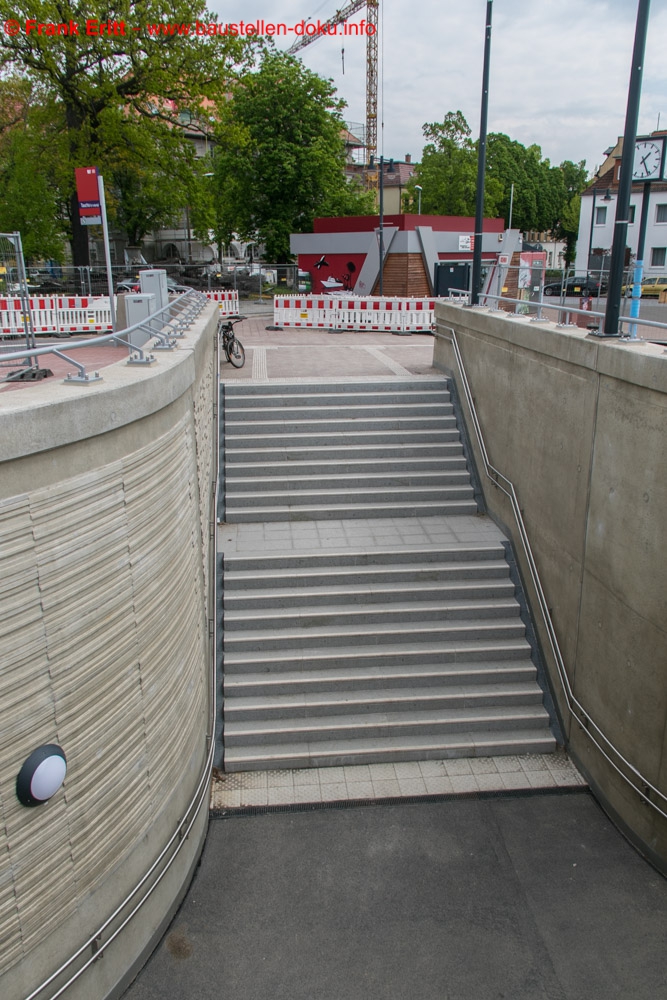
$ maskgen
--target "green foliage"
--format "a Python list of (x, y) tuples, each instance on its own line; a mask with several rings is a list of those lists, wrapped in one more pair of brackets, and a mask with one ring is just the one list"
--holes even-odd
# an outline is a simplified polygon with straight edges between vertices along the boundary
[[(173, 216), (188, 189), (196, 189), (191, 145), (182, 134), (182, 116), (187, 113), (194, 119), (202, 115), (203, 101), (218, 99), (227, 89), (235, 68), (248, 58), (248, 44), (233, 36), (189, 39), (176, 35), (151, 35), (146, 26), (166, 21), (188, 23), (215, 21), (201, 0), (176, 0), (167, 8), (158, 0), (117, 0), (99, 14), (82, 0), (0, 0), (1, 19), (47, 25), (78, 25), (78, 34), (50, 34), (45, 30), (20, 31), (17, 35), (4, 35), (0, 64), (29, 79), (42, 107), (50, 109), (50, 121), (43, 120), (45, 134), (56, 126), (59, 138), (52, 154), (35, 161), (34, 168), (49, 184), (56, 183), (60, 202), (67, 207), (75, 263), (85, 263), (87, 238), (78, 221), (74, 196), (74, 167), (96, 164), (104, 175), (111, 209), (133, 240)], [(98, 34), (87, 34), (86, 24), (92, 18), (113, 26)]]
[[(536, 144), (526, 147), (502, 133), (489, 133), (487, 139), (484, 213), (488, 216), (508, 218), (513, 184), (512, 226), (523, 231), (550, 231), (568, 243), (568, 260), (573, 259), (578, 229), (579, 195), (587, 185), (586, 163), (565, 161), (559, 166), (552, 166)], [(442, 123), (428, 123), (423, 126), (424, 135), (430, 141), (424, 148), (421, 162), (406, 187), (404, 206), (407, 211), (417, 212), (416, 184), (422, 186), (422, 214), (474, 215), (477, 177), (477, 143), (471, 139), (471, 131), (462, 112), (447, 112)]]
[[(408, 211), (416, 211), (418, 201), (414, 191), (415, 183), (422, 186), (422, 214), (475, 216), (477, 174), (477, 145), (470, 137), (471, 131), (461, 111), (447, 113), (442, 123), (427, 123), (422, 127), (425, 137), (431, 140), (424, 148), (421, 162), (406, 187), (404, 202)], [(496, 216), (501, 192), (493, 178), (489, 178), (485, 185), (484, 211), (487, 216)]]
[(244, 239), (264, 242), (266, 259), (281, 263), (290, 258), (289, 239), (291, 233), (311, 231), (315, 216), (363, 214), (375, 211), (372, 195), (346, 182), (343, 173), (344, 155), (342, 111), (345, 103), (336, 98), (332, 84), (306, 69), (301, 62), (283, 53), (266, 51), (257, 71), (245, 76), (234, 89), (233, 96), (220, 110), (214, 154), (215, 230), (217, 242), (226, 243), (234, 231)]
[(0, 187), (2, 191), (0, 202), (0, 230), (6, 232), (21, 231), (24, 251), (27, 260), (46, 258), (62, 260), (64, 251), (65, 235), (60, 219), (60, 210), (57, 188), (51, 175), (35, 167), (47, 157), (50, 145), (58, 137), (44, 132), (38, 111), (31, 106), (32, 95), (28, 81), (15, 75), (0, 81)]

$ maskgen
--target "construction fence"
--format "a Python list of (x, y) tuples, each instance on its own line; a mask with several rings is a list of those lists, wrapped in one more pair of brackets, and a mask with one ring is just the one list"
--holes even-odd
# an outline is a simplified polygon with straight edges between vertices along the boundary
[(423, 299), (419, 298), (307, 295), (303, 296), (275, 296), (274, 301), (274, 326), (282, 329), (297, 328), (326, 329), (340, 331), (369, 331), (399, 333), (430, 333), (434, 326), (435, 298)]
[[(84, 296), (54, 297), (33, 297), (27, 300), (34, 334), (63, 337), (78, 333), (107, 333), (113, 331), (109, 296), (90, 297)], [(7, 338), (23, 336), (30, 329), (29, 318), (20, 297), (0, 297), (0, 336)], [(206, 293), (208, 298), (218, 303), (222, 316), (238, 314), (239, 306), (238, 291), (214, 291)]]

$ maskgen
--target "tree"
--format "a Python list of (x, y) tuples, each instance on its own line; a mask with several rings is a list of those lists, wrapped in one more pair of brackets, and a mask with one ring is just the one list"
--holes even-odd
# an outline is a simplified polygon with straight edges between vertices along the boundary
[(28, 260), (44, 258), (62, 259), (65, 240), (57, 189), (50, 174), (36, 169), (35, 165), (41, 162), (55, 137), (46, 133), (40, 120), (39, 109), (32, 106), (32, 94), (29, 82), (23, 78), (11, 76), (0, 81), (0, 188), (3, 194), (0, 204), (0, 230), (6, 232), (21, 231), (24, 254)]
[[(162, 23), (164, 7), (158, 0), (116, 0), (97, 21), (84, 0), (0, 0), (2, 19), (24, 26), (16, 35), (4, 34), (0, 64), (26, 75), (39, 88), (43, 105), (49, 107), (60, 136), (58, 163), (40, 161), (34, 169), (52, 172), (67, 203), (74, 264), (88, 263), (86, 228), (79, 224), (74, 182), (74, 167), (96, 164), (105, 174), (118, 168), (120, 202), (133, 189), (147, 206), (161, 183), (169, 186), (174, 203), (181, 192), (174, 189), (174, 180), (191, 158), (179, 116), (200, 114), (203, 100), (217, 98), (228, 88), (234, 67), (246, 58), (248, 44), (235, 36), (184, 38), (194, 22), (213, 23), (217, 18), (207, 11), (202, 0), (177, 0), (169, 7), (169, 25), (182, 22), (182, 33)], [(155, 164), (166, 166), (165, 150), (169, 149), (173, 170), (164, 170), (149, 181), (148, 176)], [(148, 155), (149, 144), (144, 128), (158, 146)], [(139, 149), (144, 159), (136, 159)]]
[[(572, 260), (577, 239), (579, 195), (587, 184), (585, 162), (576, 163), (565, 161), (556, 167), (543, 157), (538, 145), (524, 146), (503, 133), (489, 133), (487, 141), (484, 212), (488, 216), (504, 217), (509, 224), (509, 209), (513, 186), (512, 226), (523, 231), (551, 231), (567, 242), (566, 259)], [(408, 184), (404, 202), (406, 211), (416, 211), (417, 201), (414, 188), (417, 183), (422, 187), (422, 212), (472, 216), (475, 212), (477, 173), (477, 143), (471, 139), (471, 131), (462, 112), (447, 112), (442, 123), (427, 123), (423, 126), (424, 136), (431, 141), (424, 147), (422, 160)]]
[(232, 99), (220, 108), (214, 153), (215, 232), (218, 242), (227, 243), (234, 232), (243, 239), (259, 241), (265, 245), (265, 257), (278, 264), (290, 259), (290, 233), (311, 231), (315, 216), (366, 214), (375, 210), (373, 196), (355, 184), (348, 183), (344, 176), (343, 110), (344, 102), (337, 98), (332, 84), (304, 67), (301, 62), (281, 52), (269, 50), (263, 54), (259, 68), (241, 79), (234, 89)]
[[(421, 162), (406, 187), (405, 205), (407, 211), (417, 211), (417, 201), (414, 190), (416, 183), (422, 186), (422, 213), (427, 214), (470, 216), (475, 215), (477, 176), (477, 144), (470, 138), (471, 130), (461, 111), (447, 113), (442, 123), (426, 123), (423, 127), (424, 136), (431, 141), (424, 147)], [(484, 213), (488, 216), (496, 216), (500, 191), (492, 176), (485, 185)]]
[(556, 235), (566, 243), (566, 248), (564, 256), (566, 267), (570, 267), (574, 262), (576, 255), (576, 246), (578, 237), (580, 213), (581, 193), (586, 187), (589, 182), (584, 160), (577, 163), (570, 161), (564, 161), (560, 166), (565, 193), (565, 199), (562, 205), (555, 229)]

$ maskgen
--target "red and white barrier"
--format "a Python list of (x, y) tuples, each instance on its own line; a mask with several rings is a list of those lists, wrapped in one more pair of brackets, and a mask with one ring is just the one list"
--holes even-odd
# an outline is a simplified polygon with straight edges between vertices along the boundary
[(429, 332), (434, 328), (435, 299), (414, 299), (395, 297), (324, 296), (275, 296), (274, 301), (274, 326), (282, 328), (325, 328), (344, 331)]
[(208, 291), (206, 294), (209, 300), (217, 302), (220, 310), (223, 316), (239, 315), (239, 295), (237, 290), (230, 290), (228, 291)]
[(274, 301), (274, 326), (279, 327), (296, 328), (300, 327), (331, 328), (331, 320), (335, 307), (336, 299), (332, 296), (275, 296)]
[[(62, 333), (112, 332), (110, 303), (108, 297), (70, 296), (72, 297), (30, 297), (29, 302), (34, 334)], [(0, 298), (0, 333), (5, 336), (19, 336), (25, 334), (25, 319), (20, 298)]]

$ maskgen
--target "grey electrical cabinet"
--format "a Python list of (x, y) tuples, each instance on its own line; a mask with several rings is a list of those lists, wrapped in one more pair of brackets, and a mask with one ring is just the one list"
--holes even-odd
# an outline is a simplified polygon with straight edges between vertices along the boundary
[[(154, 294), (147, 294), (138, 293), (125, 295), (126, 319), (128, 328), (149, 318), (156, 310), (156, 298)], [(151, 337), (150, 331), (144, 328), (130, 332), (127, 337), (128, 343), (135, 347), (142, 347)], [(157, 328), (159, 322), (157, 319), (153, 325)]]
[(167, 277), (165, 269), (147, 269), (139, 272), (141, 294), (151, 294), (155, 296), (155, 311), (159, 311), (169, 303), (168, 293)]

